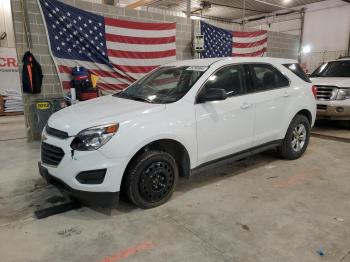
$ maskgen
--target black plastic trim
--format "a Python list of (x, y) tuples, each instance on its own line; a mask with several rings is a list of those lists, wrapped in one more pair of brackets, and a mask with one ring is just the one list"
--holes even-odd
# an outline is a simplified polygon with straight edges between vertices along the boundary
[(277, 140), (270, 142), (254, 147), (250, 149), (244, 150), (240, 152), (236, 153), (217, 159), (204, 163), (193, 169), (191, 169), (191, 174), (202, 172), (202, 171), (215, 168), (235, 161), (246, 158), (248, 157), (262, 152), (279, 146), (282, 144), (283, 140), (281, 139), (282, 140)]
[(99, 169), (97, 170), (91, 170), (80, 172), (76, 177), (77, 181), (78, 181), (82, 184), (102, 184), (104, 180), (106, 173), (107, 169)]
[(118, 204), (119, 198), (119, 192), (94, 192), (77, 190), (72, 188), (58, 178), (51, 175), (48, 171), (48, 169), (41, 165), (41, 162), (38, 162), (39, 172), (40, 174), (48, 183), (53, 185), (62, 191), (67, 194), (72, 198), (78, 200), (83, 203), (87, 205), (106, 208), (110, 208), (114, 207)]
[(43, 142), (41, 144), (41, 159), (43, 162), (43, 163), (54, 166), (58, 166), (59, 164), (62, 160), (65, 154), (63, 150), (59, 147)]
[(47, 124), (46, 128), (46, 132), (48, 135), (62, 139), (67, 139), (69, 136), (67, 132), (63, 131), (50, 127)]

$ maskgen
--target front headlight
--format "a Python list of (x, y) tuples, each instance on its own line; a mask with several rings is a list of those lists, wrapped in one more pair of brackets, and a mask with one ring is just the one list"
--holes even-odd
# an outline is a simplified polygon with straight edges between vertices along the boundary
[(74, 150), (83, 151), (90, 151), (99, 149), (101, 147), (109, 141), (118, 130), (119, 126), (119, 124), (108, 124), (104, 125), (98, 126), (93, 127), (83, 130), (77, 134), (71, 144), (71, 148)]
[(350, 99), (350, 88), (346, 88), (348, 89), (338, 89), (337, 96), (336, 95), (336, 100), (341, 100)]

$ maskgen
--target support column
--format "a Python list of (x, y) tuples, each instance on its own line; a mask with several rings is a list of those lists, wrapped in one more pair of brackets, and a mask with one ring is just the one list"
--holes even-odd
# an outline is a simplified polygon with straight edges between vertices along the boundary
[(298, 58), (298, 62), (301, 63), (302, 50), (303, 40), (304, 27), (305, 15), (305, 8), (302, 8), (300, 12), (301, 17), (301, 21), (300, 38), (299, 45)]
[(187, 19), (190, 20), (191, 12), (191, 0), (187, 0), (187, 7), (186, 11)]

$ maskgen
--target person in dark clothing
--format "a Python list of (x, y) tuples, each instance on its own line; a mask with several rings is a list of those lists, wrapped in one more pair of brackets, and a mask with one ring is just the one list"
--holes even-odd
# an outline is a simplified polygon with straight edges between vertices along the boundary
[(27, 51), (24, 55), (22, 60), (23, 64), (23, 71), (22, 78), (23, 92), (25, 93), (36, 94), (41, 93), (41, 89), (43, 77), (41, 66), (36, 60), (33, 55), (30, 51)]

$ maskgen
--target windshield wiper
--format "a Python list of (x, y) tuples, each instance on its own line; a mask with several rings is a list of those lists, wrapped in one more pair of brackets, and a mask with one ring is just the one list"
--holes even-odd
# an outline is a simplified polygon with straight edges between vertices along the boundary
[(128, 98), (129, 96), (132, 100), (133, 99), (137, 101), (140, 101), (145, 102), (152, 103), (154, 102), (146, 97), (136, 96), (129, 95)]
[(115, 96), (122, 97), (129, 99), (136, 100), (136, 101), (140, 101), (149, 103), (153, 103), (153, 101), (146, 97), (140, 96), (131, 95), (126, 93), (122, 91), (123, 92), (120, 92), (116, 94), (115, 95)]

